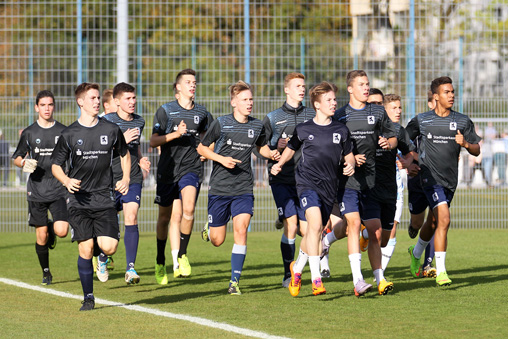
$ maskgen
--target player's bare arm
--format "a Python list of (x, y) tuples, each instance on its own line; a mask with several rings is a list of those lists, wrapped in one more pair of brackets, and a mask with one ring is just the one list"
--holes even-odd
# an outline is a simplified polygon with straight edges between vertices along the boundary
[(241, 163), (241, 161), (237, 159), (235, 159), (231, 157), (225, 157), (221, 155), (214, 152), (211, 148), (200, 143), (197, 149), (197, 151), (200, 155), (205, 157), (207, 159), (220, 163), (225, 167), (231, 169), (235, 167), (237, 163)]
[(277, 175), (281, 170), (283, 165), (293, 157), (295, 153), (295, 151), (289, 148), (286, 148), (280, 157), (278, 163), (274, 164), (272, 167), (271, 172), (273, 175)]
[(131, 158), (129, 152), (126, 152), (125, 156), (120, 156), (120, 162), (123, 174), (122, 180), (118, 181), (115, 186), (115, 190), (119, 191), (120, 193), (124, 195), (128, 193), (129, 186), (130, 180)]
[(63, 184), (67, 189), (70, 193), (74, 193), (78, 191), (79, 191), (81, 182), (81, 180), (76, 179), (68, 177), (63, 170), (61, 166), (53, 164), (52, 166), (52, 170), (53, 176)]
[(480, 145), (478, 144), (473, 144), (466, 141), (463, 134), (458, 129), (455, 137), (456, 143), (465, 148), (471, 155), (476, 156), (480, 155), (481, 150), (480, 149)]
[(160, 135), (157, 133), (152, 134), (151, 138), (150, 139), (150, 147), (155, 148), (167, 143), (173, 140), (180, 138), (185, 134), (187, 133), (187, 127), (184, 121), (182, 120), (178, 126), (177, 130), (171, 133), (164, 135)]
[(260, 154), (264, 157), (272, 160), (277, 161), (279, 160), (281, 156), (278, 150), (271, 150), (268, 145), (266, 145), (261, 147), (257, 145), (257, 149)]
[(354, 174), (355, 170), (355, 166), (356, 162), (354, 154), (351, 152), (344, 157), (344, 167), (343, 171), (344, 175), (348, 176), (352, 176)]

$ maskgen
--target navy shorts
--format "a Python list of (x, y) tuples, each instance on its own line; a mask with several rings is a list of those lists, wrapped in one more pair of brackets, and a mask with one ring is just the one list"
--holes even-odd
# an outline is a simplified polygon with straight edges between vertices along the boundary
[(429, 205), (425, 194), (421, 186), (420, 180), (419, 176), (412, 178), (408, 178), (408, 205), (410, 213), (416, 215), (421, 213), (425, 211), (425, 210)]
[(79, 209), (70, 207), (69, 212), (69, 222), (71, 226), (71, 241), (85, 241), (96, 237), (105, 236), (119, 240), (120, 238), (120, 233), (117, 212), (114, 208), (99, 210)]
[(115, 207), (117, 211), (122, 211), (123, 209), (123, 204), (126, 203), (134, 202), (140, 205), (141, 201), (141, 197), (142, 185), (140, 184), (135, 183), (129, 185), (129, 189), (127, 194), (123, 196), (120, 192), (116, 191), (115, 192)]
[(68, 214), (66, 201), (64, 197), (57, 200), (49, 202), (44, 202), (28, 201), (28, 205), (29, 215), (28, 219), (29, 225), (33, 227), (38, 226), (47, 226), (48, 222), (48, 209), (52, 216), (53, 221), (68, 221)]
[(379, 202), (377, 199), (367, 198), (362, 208), (362, 220), (367, 221), (373, 219), (378, 219), (381, 221), (382, 229), (384, 230), (391, 231), (393, 228), (396, 210), (396, 201), (390, 202)]
[(277, 183), (271, 185), (271, 188), (275, 203), (277, 207), (278, 215), (280, 219), (286, 219), (295, 215), (300, 219), (304, 218), (304, 211), (300, 208), (298, 194), (295, 186), (286, 184)]
[(451, 202), (454, 196), (454, 192), (442, 186), (438, 185), (431, 185), (433, 186), (424, 187), (424, 191), (428, 201), (429, 207), (433, 210), (437, 206), (442, 204), (447, 203), (448, 207), (450, 207)]
[(199, 176), (193, 172), (189, 172), (182, 177), (177, 183), (168, 184), (158, 183), (156, 190), (156, 195), (154, 203), (161, 205), (159, 206), (167, 207), (172, 205), (174, 200), (181, 199), (181, 190), (188, 186), (193, 186), (197, 188), (196, 200), (198, 199), (200, 186), (199, 180)]
[[(305, 190), (300, 196), (300, 201), (301, 207), (304, 212), (311, 207), (319, 207), (321, 212), (322, 224), (324, 226), (326, 225), (330, 217), (331, 212), (334, 205), (328, 205), (322, 201), (322, 200), (316, 192), (312, 190)], [(301, 220), (306, 221), (305, 215)]]
[(231, 217), (246, 213), (247, 214), (253, 215), (254, 205), (254, 194), (242, 194), (244, 195), (230, 196), (208, 195), (208, 221), (209, 227), (214, 227), (223, 226), (227, 224)]
[(368, 199), (369, 194), (370, 190), (360, 191), (354, 190), (352, 189), (347, 188), (343, 189), (339, 189), (337, 196), (337, 201), (339, 205), (341, 214), (343, 216), (346, 214), (356, 212), (362, 214), (362, 210), (363, 206)]

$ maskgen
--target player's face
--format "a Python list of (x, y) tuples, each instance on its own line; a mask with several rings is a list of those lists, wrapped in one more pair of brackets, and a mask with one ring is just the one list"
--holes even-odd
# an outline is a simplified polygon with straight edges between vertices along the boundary
[(39, 99), (39, 101), (37, 105), (35, 105), (35, 110), (39, 115), (40, 119), (48, 120), (52, 119), (52, 117), (54, 109), (54, 102), (52, 98), (50, 97), (44, 97)]
[(336, 100), (336, 96), (334, 92), (330, 91), (320, 96), (319, 100), (314, 104), (319, 111), (320, 112), (324, 114), (328, 117), (330, 117), (334, 115), (337, 104)]
[(115, 97), (115, 102), (118, 107), (124, 112), (128, 114), (132, 114), (135, 112), (136, 106), (136, 94), (133, 92), (124, 92), (119, 99)]
[(434, 98), (440, 106), (446, 109), (450, 109), (453, 106), (454, 102), (454, 89), (452, 84), (444, 84), (439, 86), (438, 90), (438, 94), (434, 94)]
[(107, 114), (117, 112), (118, 108), (117, 109), (117, 105), (113, 97), (109, 101), (104, 103), (104, 107), (106, 115)]
[(370, 103), (378, 105), (383, 105), (383, 98), (381, 94), (371, 94), (373, 95), (369, 95), (367, 102)]
[(89, 89), (83, 97), (78, 99), (78, 103), (81, 108), (81, 110), (88, 114), (89, 115), (95, 116), (99, 113), (100, 107), (100, 95), (98, 90), (94, 89)]
[(367, 102), (369, 95), (370, 86), (369, 81), (367, 76), (360, 76), (362, 77), (357, 77), (353, 79), (352, 84), (348, 87), (348, 91), (357, 101), (362, 102)]
[(402, 109), (401, 107), (401, 103), (398, 99), (397, 101), (393, 101), (389, 103), (388, 103), (384, 106), (387, 113), (389, 117), (392, 121), (393, 122), (399, 123), (401, 116)]
[(251, 91), (249, 90), (245, 90), (239, 93), (232, 99), (231, 104), (236, 112), (237, 112), (244, 116), (247, 116), (251, 114), (253, 106), (253, 96)]
[(186, 98), (194, 98), (196, 90), (196, 79), (194, 75), (187, 74), (182, 76), (177, 84), (177, 90), (179, 94), (180, 95)]
[(287, 96), (292, 100), (298, 102), (302, 102), (305, 96), (305, 89), (306, 91), (305, 83), (304, 79), (296, 78), (291, 80), (290, 80), (288, 84), (284, 89)]

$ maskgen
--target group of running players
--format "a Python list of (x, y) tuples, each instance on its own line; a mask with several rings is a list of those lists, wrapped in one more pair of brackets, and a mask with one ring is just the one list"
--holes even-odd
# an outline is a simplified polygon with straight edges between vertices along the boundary
[[(396, 245), (395, 230), (401, 214), (403, 190), (400, 170), (407, 169), (409, 176), (410, 237), (415, 237), (422, 228), (416, 245), (409, 248), (412, 276), (434, 276), (438, 285), (450, 285), (445, 266), (447, 233), (450, 222), (449, 207), (457, 184), (458, 156), (462, 146), (473, 155), (480, 155), (479, 139), (470, 118), (452, 110), (454, 95), (452, 80), (447, 77), (436, 78), (431, 84), (429, 98), (430, 111), (416, 115), (405, 129), (399, 124), (401, 113), (401, 97), (393, 94), (383, 96), (379, 90), (371, 89), (365, 71), (355, 70), (347, 74), (348, 104), (338, 109), (336, 99), (337, 86), (324, 81), (309, 90), (311, 109), (303, 105), (306, 89), (304, 74), (288, 73), (284, 82), (286, 100), (281, 107), (271, 112), (261, 121), (250, 116), (253, 108), (253, 92), (250, 84), (240, 81), (229, 87), (232, 113), (214, 119), (204, 106), (195, 103), (196, 71), (187, 68), (178, 74), (174, 84), (175, 100), (162, 105), (155, 114), (149, 146), (160, 149), (155, 202), (159, 207), (156, 237), (155, 277), (158, 284), (168, 284), (165, 250), (169, 232), (174, 277), (188, 277), (192, 273), (187, 250), (194, 223), (194, 213), (203, 177), (203, 160), (213, 160), (208, 192), (208, 221), (201, 233), (203, 240), (219, 246), (225, 242), (227, 222), (232, 218), (234, 243), (231, 256), (231, 272), (228, 294), (241, 295), (239, 283), (246, 255), (248, 229), (254, 210), (253, 177), (250, 157), (255, 148), (268, 161), (269, 181), (283, 230), (280, 247), (284, 266), (283, 284), (294, 297), (299, 294), (304, 266), (309, 262), (313, 295), (326, 293), (322, 279), (330, 277), (328, 254), (332, 243), (347, 236), (349, 257), (355, 296), (361, 296), (373, 287), (364, 280), (361, 270), (361, 252), (367, 250), (379, 294), (385, 294), (393, 289), (393, 283), (386, 280), (383, 273)], [(117, 212), (124, 211), (126, 262), (125, 282), (136, 285), (141, 280), (135, 269), (139, 238), (137, 215), (140, 207), (142, 182), (150, 170), (151, 163), (140, 153), (140, 139), (145, 123), (143, 118), (136, 114), (136, 96), (134, 87), (126, 83), (118, 83), (111, 92), (104, 92), (103, 105), (111, 112), (99, 118), (100, 100), (99, 85), (84, 82), (75, 89), (75, 97), (81, 113), (77, 121), (66, 127), (53, 119), (54, 95), (46, 90), (38, 93), (35, 104), (39, 116), (36, 122), (24, 130), (14, 155), (14, 163), (30, 174), (27, 186), (29, 224), (36, 228), (36, 250), (43, 273), (43, 285), (52, 284), (48, 249), (54, 248), (57, 237), (65, 237), (70, 223), (72, 241), (78, 241), (78, 268), (84, 299), (80, 310), (94, 309), (93, 280), (94, 269), (101, 282), (108, 281), (108, 266), (118, 246), (120, 231)], [(436, 269), (431, 268), (432, 256), (421, 266), (420, 259), (426, 247), (433, 244), (435, 248)], [(296, 234), (302, 235), (298, 257), (294, 260)], [(429, 210), (425, 223), (424, 213), (428, 206)], [(48, 209), (53, 220), (48, 220)]]

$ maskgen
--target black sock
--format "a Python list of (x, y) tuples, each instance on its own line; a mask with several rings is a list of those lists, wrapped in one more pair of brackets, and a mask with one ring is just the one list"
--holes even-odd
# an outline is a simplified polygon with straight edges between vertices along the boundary
[(180, 247), (178, 255), (179, 259), (180, 258), (187, 253), (187, 249), (191, 234), (185, 234), (181, 233), (180, 236)]
[(284, 274), (285, 278), (289, 277), (291, 276), (290, 267), (291, 262), (294, 260), (295, 250), (295, 246), (293, 243), (292, 245), (281, 241), (280, 245), (282, 257), (283, 258), (284, 270)]
[(99, 246), (97, 240), (97, 238), (92, 239), (94, 240), (93, 256), (97, 257), (98, 256), (102, 253), (102, 251)]
[(157, 255), (156, 260), (158, 265), (165, 265), (165, 251), (167, 240), (168, 239), (161, 240), (157, 238)]
[(44, 273), (45, 273), (49, 272), (49, 256), (48, 245), (40, 245), (36, 243), (35, 246), (40, 265)]
[(85, 298), (92, 294), (93, 298), (93, 274), (92, 259), (85, 259), (79, 256), (78, 259), (77, 265), (83, 292)]

